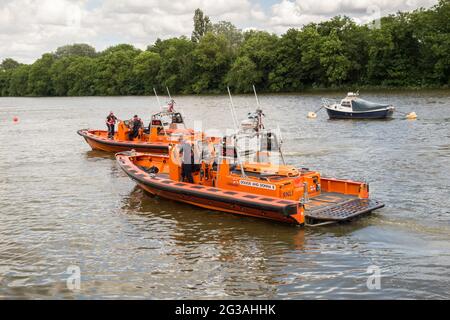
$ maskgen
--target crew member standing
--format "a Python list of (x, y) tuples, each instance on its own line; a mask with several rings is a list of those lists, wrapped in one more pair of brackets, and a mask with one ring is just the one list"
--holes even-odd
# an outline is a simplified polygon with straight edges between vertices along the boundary
[(139, 129), (141, 129), (143, 127), (143, 123), (141, 119), (136, 115), (135, 115), (131, 121), (131, 130), (129, 134), (129, 140), (133, 140), (135, 138), (139, 135)]
[(182, 160), (182, 181), (186, 181), (190, 183), (193, 183), (192, 168), (192, 155), (193, 157), (192, 146), (187, 141), (181, 138), (180, 139), (180, 149), (179, 153)]
[(118, 120), (117, 118), (111, 110), (110, 114), (109, 114), (106, 119), (106, 123), (108, 128), (108, 138), (112, 139), (114, 138), (115, 130), (115, 125), (117, 120)]
[(168, 103), (168, 111), (169, 113), (173, 113), (174, 112), (174, 108), (175, 102), (172, 98)]

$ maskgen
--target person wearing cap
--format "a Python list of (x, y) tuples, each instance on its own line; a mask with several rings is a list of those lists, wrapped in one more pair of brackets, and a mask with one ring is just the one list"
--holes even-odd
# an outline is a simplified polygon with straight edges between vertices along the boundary
[(115, 125), (117, 120), (118, 120), (117, 118), (111, 110), (110, 114), (109, 114), (106, 119), (106, 123), (108, 130), (108, 138), (112, 139), (114, 138), (115, 130)]
[(135, 138), (139, 135), (139, 129), (143, 127), (143, 121), (137, 116), (139, 115), (134, 115), (133, 119), (131, 119), (130, 124), (131, 130), (129, 134), (129, 140), (133, 140)]

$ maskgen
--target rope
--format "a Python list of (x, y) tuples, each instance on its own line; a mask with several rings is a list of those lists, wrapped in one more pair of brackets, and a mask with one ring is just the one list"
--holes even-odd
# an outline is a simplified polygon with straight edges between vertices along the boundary
[(323, 104), (318, 110), (313, 113), (316, 113), (318, 112), (325, 107)]

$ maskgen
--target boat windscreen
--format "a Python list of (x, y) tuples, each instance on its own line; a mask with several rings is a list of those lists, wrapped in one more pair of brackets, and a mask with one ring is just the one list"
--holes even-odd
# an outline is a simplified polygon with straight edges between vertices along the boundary
[(389, 105), (385, 104), (375, 103), (371, 102), (358, 98), (353, 100), (352, 101), (352, 107), (353, 111), (368, 111), (381, 109), (389, 107)]

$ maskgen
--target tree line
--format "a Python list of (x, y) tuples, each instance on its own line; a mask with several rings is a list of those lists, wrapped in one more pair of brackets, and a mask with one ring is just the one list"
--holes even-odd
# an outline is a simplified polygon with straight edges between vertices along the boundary
[(293, 92), (312, 88), (367, 87), (449, 87), (450, 80), (450, 0), (441, 0), (432, 8), (399, 13), (383, 17), (376, 28), (371, 25), (359, 25), (346, 16), (338, 16), (324, 22), (307, 24), (300, 29), (290, 29), (281, 36), (263, 31), (252, 30), (243, 32), (229, 22), (223, 21), (214, 24), (199, 8), (194, 13), (194, 30), (190, 39), (185, 36), (163, 40), (159, 39), (145, 50), (140, 50), (128, 44), (120, 44), (99, 52), (87, 44), (77, 44), (64, 46), (51, 53), (47, 53), (31, 64), (22, 64), (8, 57), (0, 65), (0, 96), (84, 96), (107, 95), (152, 95), (154, 87), (159, 90), (169, 87), (173, 93), (189, 94), (210, 93), (223, 93), (229, 85), (235, 92), (244, 93), (251, 91), (253, 83), (261, 92)]

